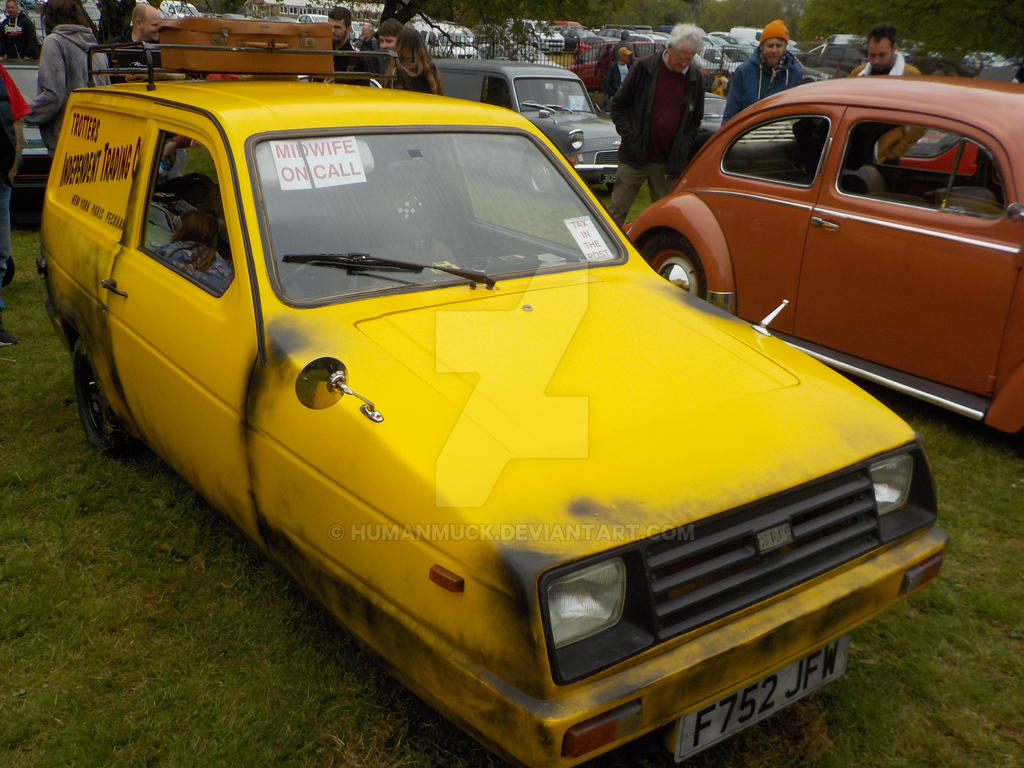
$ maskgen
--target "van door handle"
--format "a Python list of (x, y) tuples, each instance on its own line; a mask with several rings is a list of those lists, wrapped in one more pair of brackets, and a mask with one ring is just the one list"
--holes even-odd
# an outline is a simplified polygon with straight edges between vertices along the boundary
[(115, 294), (123, 297), (127, 297), (127, 294), (117, 288), (116, 280), (108, 278), (101, 281), (101, 286), (107, 290)]
[(811, 225), (829, 230), (836, 230), (840, 228), (839, 224), (829, 221), (817, 216), (812, 216), (810, 220)]

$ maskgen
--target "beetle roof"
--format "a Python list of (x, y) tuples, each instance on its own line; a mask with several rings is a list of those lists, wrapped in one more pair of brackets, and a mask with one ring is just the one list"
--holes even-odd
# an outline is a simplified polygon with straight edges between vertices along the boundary
[(1024, 90), (1018, 85), (985, 80), (938, 77), (853, 77), (810, 83), (786, 90), (761, 102), (764, 107), (780, 107), (801, 104), (839, 104), (849, 106), (880, 108), (964, 119), (996, 136), (1019, 138), (1020, 126), (1024, 125)]

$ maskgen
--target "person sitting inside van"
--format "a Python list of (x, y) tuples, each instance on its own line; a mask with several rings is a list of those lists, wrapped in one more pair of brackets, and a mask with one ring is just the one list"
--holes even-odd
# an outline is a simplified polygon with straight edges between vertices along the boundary
[(190, 209), (181, 215), (178, 226), (172, 236), (171, 242), (155, 247), (157, 253), (183, 272), (195, 277), (217, 295), (221, 295), (233, 279), (233, 266), (217, 252), (219, 234), (217, 221), (210, 215), (198, 209)]

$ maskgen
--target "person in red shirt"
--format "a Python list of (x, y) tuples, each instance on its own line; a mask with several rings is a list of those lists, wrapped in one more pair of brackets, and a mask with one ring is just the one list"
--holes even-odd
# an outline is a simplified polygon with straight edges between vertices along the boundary
[[(30, 111), (27, 103), (4, 67), (0, 64), (0, 123), (3, 129), (0, 133), (0, 205), (0, 288), (10, 282), (14, 266), (11, 257), (10, 201), (12, 188), (18, 169), (24, 144), (22, 120)], [(19, 339), (3, 328), (2, 315), (5, 305), (0, 293), (0, 346), (17, 344)]]

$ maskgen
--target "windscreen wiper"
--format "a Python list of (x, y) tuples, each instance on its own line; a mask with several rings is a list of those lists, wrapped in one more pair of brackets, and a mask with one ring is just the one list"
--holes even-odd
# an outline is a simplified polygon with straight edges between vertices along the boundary
[(425, 269), (432, 269), (494, 288), (496, 280), (482, 271), (430, 264), (421, 264), (413, 262), (375, 257), (363, 252), (349, 252), (345, 253), (288, 254), (283, 257), (284, 262), (309, 264), (341, 268), (350, 272), (363, 271), (394, 271), (421, 272)]
[(534, 108), (539, 110), (543, 109), (555, 111), (573, 111), (570, 109), (557, 104), (545, 105), (530, 101), (524, 101), (520, 102), (520, 107), (527, 107)]

